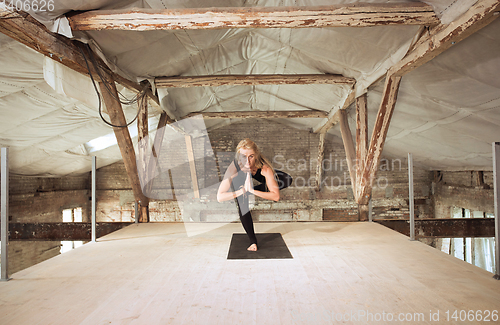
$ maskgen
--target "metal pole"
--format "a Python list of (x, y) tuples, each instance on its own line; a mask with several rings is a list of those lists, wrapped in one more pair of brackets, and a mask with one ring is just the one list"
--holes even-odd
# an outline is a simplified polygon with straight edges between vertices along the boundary
[(92, 156), (92, 172), (91, 177), (92, 181), (92, 221), (91, 219), (92, 226), (91, 224), (92, 230), (91, 229), (92, 238), (92, 242), (96, 242), (96, 156)]
[(9, 219), (8, 221), (9, 212), (9, 179), (8, 156), (8, 148), (1, 148), (1, 169), (0, 173), (1, 183), (0, 188), (1, 194), (0, 205), (1, 213), (0, 220), (1, 233), (0, 237), (1, 243), (1, 274), (0, 281), (6, 281), (10, 280), (8, 276), (8, 235)]
[(495, 279), (500, 280), (500, 218), (500, 201), (499, 193), (500, 187), (500, 142), (492, 143), (493, 155), (493, 172), (494, 192), (495, 226), (495, 256), (496, 272), (494, 276)]
[(373, 221), (372, 214), (372, 199), (370, 198), (368, 206), (369, 211), (368, 212), (369, 222), (372, 222)]
[(139, 206), (137, 201), (135, 201), (135, 223), (139, 223)]
[(414, 241), (415, 239), (415, 230), (414, 209), (414, 199), (413, 178), (413, 165), (412, 154), (408, 152), (408, 166), (409, 188), (409, 205), (410, 213), (410, 240)]

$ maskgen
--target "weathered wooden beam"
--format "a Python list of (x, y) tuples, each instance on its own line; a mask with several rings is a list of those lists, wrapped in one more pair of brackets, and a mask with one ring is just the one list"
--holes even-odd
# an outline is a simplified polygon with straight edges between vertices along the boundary
[(195, 198), (200, 198), (200, 196), (198, 182), (195, 163), (194, 152), (192, 144), (192, 137), (189, 135), (185, 135), (185, 139), (188, 158), (190, 168), (191, 178), (193, 186), (194, 199)]
[[(416, 238), (428, 237), (441, 238), (479, 237), (494, 237), (495, 233), (494, 218), (453, 218), (449, 219), (415, 219), (415, 228)], [(374, 220), (374, 221), (403, 234), (409, 237), (410, 233), (410, 225), (409, 220), (393, 219)]]
[(363, 163), (366, 159), (368, 147), (368, 125), (367, 102), (367, 97), (366, 93), (356, 99), (356, 182), (357, 180), (356, 189), (361, 187), (360, 180), (362, 176), (363, 167)]
[(319, 143), (318, 148), (318, 155), (316, 173), (316, 191), (320, 191), (321, 189), (321, 184), (323, 173), (323, 167), (324, 149), (325, 139), (326, 133), (320, 133)]
[[(138, 145), (139, 163), (137, 167), (138, 169), (139, 175), (144, 175), (147, 179), (148, 167), (148, 155), (149, 143), (148, 138), (149, 134), (148, 117), (148, 103), (146, 98), (141, 98), (143, 99), (138, 101), (139, 111), (137, 120), (138, 134)], [(147, 205), (143, 204), (140, 205), (139, 214), (139, 222), (148, 222), (149, 218), (149, 200)], [(144, 195), (144, 192), (141, 187), (141, 191)]]
[[(86, 61), (82, 51), (85, 51), (83, 43), (69, 39), (61, 35), (51, 32), (42, 24), (26, 13), (0, 8), (0, 32), (12, 38), (34, 50), (80, 73), (87, 75), (89, 74)], [(129, 89), (139, 92), (143, 89), (142, 86), (121, 76), (110, 71), (106, 65), (100, 58), (96, 56), (98, 67), (112, 77), (112, 79)], [(159, 100), (149, 89), (146, 94), (159, 105)], [(89, 62), (92, 75), (96, 75), (95, 70)]]
[(345, 77), (340, 75), (324, 74), (283, 74), (273, 75), (269, 74), (267, 75), (214, 75), (192, 76), (160, 77), (155, 78), (155, 84), (157, 88), (176, 88), (199, 87), (213, 87), (231, 85), (276, 85), (293, 84), (297, 85), (310, 84), (329, 84), (354, 85), (356, 79)]
[[(77, 222), (79, 223), (9, 223), (9, 240), (50, 240), (59, 241), (74, 240), (91, 241), (91, 223)], [(132, 224), (131, 223), (121, 222), (98, 222), (96, 225), (97, 237), (101, 237)]]
[(244, 118), (242, 119), (251, 118), (316, 118), (327, 118), (327, 113), (322, 111), (312, 110), (302, 110), (300, 111), (254, 111), (212, 112), (205, 112), (199, 113), (195, 112), (187, 115), (183, 118), (188, 118), (193, 117), (198, 115), (202, 115), (204, 119), (227, 119)]
[(351, 131), (348, 122), (348, 116), (346, 110), (340, 110), (340, 114), (341, 118), (339, 123), (346, 156), (347, 163), (350, 176), (351, 180), (351, 188), (355, 196), (356, 194), (356, 180), (355, 163), (355, 159), (356, 155)]
[(500, 5), (500, 1), (496, 0), (478, 0), (468, 11), (451, 23), (447, 25), (440, 25), (432, 29), (419, 40), (412, 51), (405, 56), (401, 61), (396, 64), (389, 70), (388, 75), (395, 76), (402, 76), (436, 57), (437, 56), (460, 41), (464, 39), (486, 26), (499, 17), (498, 13)]
[(355, 166), (356, 180), (356, 185), (353, 189), (355, 198), (358, 203), (358, 216), (360, 221), (365, 221), (369, 219), (369, 206), (364, 200), (360, 200), (359, 194), (358, 190), (362, 187), (361, 181), (364, 163), (366, 159), (368, 147), (368, 130), (367, 107), (367, 97), (366, 93), (356, 99), (356, 162)]
[(401, 77), (395, 77), (389, 76), (386, 79), (382, 100), (379, 109), (372, 134), (367, 155), (362, 167), (363, 169), (359, 183), (359, 188), (355, 188), (357, 192), (356, 196), (358, 204), (368, 205), (371, 195), (372, 185), (376, 175), (390, 123), (393, 113), (397, 98)]
[(124, 163), (130, 182), (135, 199), (140, 205), (142, 207), (147, 207), (149, 203), (149, 199), (143, 194), (138, 173), (135, 151), (131, 137), (127, 127), (126, 126), (127, 122), (120, 103), (117, 99), (118, 95), (114, 82), (110, 82), (107, 88), (103, 83), (99, 83), (101, 94), (105, 104), (111, 123), (115, 126), (113, 128)]
[(360, 3), (349, 5), (318, 6), (302, 7), (258, 7), (232, 8), (180, 9), (147, 9), (103, 10), (86, 12), (68, 16), (72, 30), (96, 30), (111, 29), (144, 31), (149, 30), (202, 29), (253, 28), (312, 28), (335, 27), (362, 27), (386, 25), (433, 25), (439, 22), (431, 6), (418, 2), (384, 4)]

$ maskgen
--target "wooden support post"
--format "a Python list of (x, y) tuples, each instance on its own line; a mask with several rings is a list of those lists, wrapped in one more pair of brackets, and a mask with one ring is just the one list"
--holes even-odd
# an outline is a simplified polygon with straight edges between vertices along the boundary
[[(120, 103), (117, 99), (118, 95), (114, 81), (108, 84), (109, 91), (103, 83), (99, 83), (103, 99), (112, 124), (116, 126), (113, 128), (117, 141), (131, 185), (135, 200), (139, 203), (141, 207), (147, 207), (149, 203), (149, 199), (143, 194), (141, 187), (137, 168), (136, 157), (131, 137), (127, 127), (126, 126), (126, 119)], [(147, 220), (141, 219), (140, 222), (147, 222)]]
[(195, 162), (194, 153), (192, 145), (192, 140), (191, 136), (187, 135), (185, 135), (186, 146), (190, 168), (193, 187), (194, 195), (195, 198), (200, 198), (199, 190), (198, 185), (196, 170)]
[(495, 254), (496, 272), (494, 278), (500, 281), (500, 142), (496, 142), (492, 144), (493, 150), (493, 174), (494, 192), (495, 226)]
[(318, 156), (316, 174), (316, 191), (320, 191), (321, 189), (321, 184), (323, 172), (323, 168), (324, 148), (325, 138), (326, 134), (324, 133), (320, 133), (320, 136), (318, 150)]
[(356, 99), (356, 162), (355, 166), (356, 180), (355, 192), (354, 195), (358, 204), (358, 219), (361, 221), (365, 221), (370, 219), (370, 208), (366, 200), (360, 200), (361, 181), (364, 163), (366, 159), (368, 147), (368, 135), (367, 102), (367, 95), (365, 94)]
[(388, 130), (396, 102), (398, 92), (401, 79), (401, 77), (395, 77), (387, 75), (382, 101), (377, 116), (372, 135), (368, 152), (363, 167), (363, 171), (359, 182), (360, 186), (358, 199), (358, 203), (367, 204), (371, 196), (372, 185), (376, 175)]
[(8, 239), (9, 231), (9, 181), (8, 152), (8, 148), (1, 148), (0, 177), (1, 178), (0, 195), (1, 196), (0, 203), (1, 214), (0, 217), (0, 232), (1, 248), (0, 252), (1, 256), (1, 274), (0, 281), (9, 281), (8, 266), (8, 245), (9, 237)]
[[(361, 186), (360, 182), (362, 175), (363, 167), (363, 163), (366, 159), (368, 147), (368, 126), (367, 103), (367, 95), (365, 94), (356, 99), (356, 183), (357, 181), (356, 188), (357, 192), (359, 192)], [(359, 197), (359, 193), (355, 193), (355, 197)]]
[(341, 110), (340, 115), (340, 125), (341, 133), (345, 150), (347, 163), (350, 175), (351, 181), (351, 185), (353, 193), (356, 193), (356, 176), (354, 168), (355, 156), (355, 151), (351, 132), (349, 127), (347, 114), (347, 110)]
[[(147, 174), (149, 170), (147, 165), (148, 163), (147, 154), (149, 145), (148, 136), (149, 132), (148, 121), (148, 103), (146, 98), (141, 98), (143, 99), (138, 101), (139, 108), (139, 112), (137, 121), (138, 133), (138, 143), (139, 163), (137, 167), (139, 175), (142, 175), (143, 179), (145, 180), (149, 179), (148, 174)], [(149, 222), (149, 199), (147, 204), (141, 202), (139, 212), (139, 222)], [(144, 194), (145, 191), (141, 188), (141, 192)]]

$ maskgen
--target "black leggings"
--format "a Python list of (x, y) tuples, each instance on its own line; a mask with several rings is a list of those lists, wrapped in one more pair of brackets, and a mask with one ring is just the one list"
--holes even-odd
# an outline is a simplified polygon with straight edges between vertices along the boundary
[(247, 234), (249, 238), (250, 242), (250, 244), (257, 244), (257, 240), (255, 235), (252, 217), (250, 210), (248, 212), (242, 215), (240, 211), (240, 220), (243, 226), (243, 227)]

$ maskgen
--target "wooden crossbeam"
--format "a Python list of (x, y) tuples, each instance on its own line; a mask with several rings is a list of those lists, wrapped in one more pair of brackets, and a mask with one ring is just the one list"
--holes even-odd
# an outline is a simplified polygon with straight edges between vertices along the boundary
[[(64, 222), (62, 223), (9, 223), (9, 240), (52, 240), (56, 241), (69, 240), (73, 241), (77, 240), (86, 241), (91, 241), (91, 228), (92, 224), (89, 222)], [(96, 225), (97, 238), (101, 237), (132, 224), (128, 222), (98, 222)]]
[(103, 10), (80, 13), (67, 16), (71, 27), (74, 31), (115, 29), (143, 31), (150, 30), (203, 29), (254, 28), (313, 28), (336, 27), (363, 27), (387, 25), (433, 25), (439, 22), (431, 6), (418, 2), (392, 3), (388, 4), (358, 3), (350, 5), (317, 6), (301, 7), (264, 7), (184, 9), (147, 9)]
[(264, 119), (273, 118), (327, 118), (327, 113), (322, 111), (310, 110), (302, 110), (300, 111), (244, 111), (222, 112), (214, 112), (190, 113), (183, 118), (188, 118), (200, 115), (202, 115), (204, 119), (233, 119), (240, 118), (244, 119), (249, 118), (266, 118)]
[(157, 88), (176, 88), (199, 87), (213, 87), (231, 85), (231, 86), (240, 85), (273, 85), (294, 84), (298, 85), (307, 84), (329, 84), (354, 85), (356, 79), (345, 77), (340, 75), (324, 74), (284, 74), (271, 75), (216, 75), (194, 76), (160, 77), (155, 78), (155, 84)]
[[(415, 228), (416, 238), (450, 238), (479, 237), (495, 237), (495, 223), (494, 218), (454, 218), (452, 219), (415, 219)], [(374, 221), (394, 230), (408, 236), (410, 235), (410, 225), (408, 220), (392, 219), (379, 219)]]
[[(71, 40), (61, 35), (49, 31), (45, 26), (29, 15), (21, 12), (0, 8), (0, 32), (12, 38), (34, 50), (80, 73), (87, 75), (89, 74), (86, 61), (82, 51), (85, 51), (83, 43)], [(141, 85), (112, 72), (100, 58), (96, 57), (96, 59), (99, 69), (103, 70), (115, 81), (129, 89), (139, 92), (144, 88)], [(146, 94), (159, 105), (159, 100), (149, 89)], [(95, 71), (90, 63), (89, 63), (92, 75), (96, 76)]]

